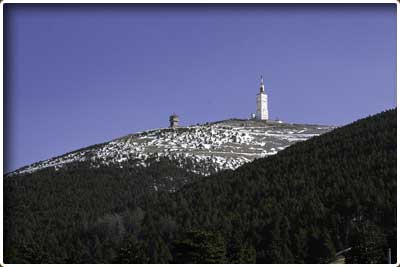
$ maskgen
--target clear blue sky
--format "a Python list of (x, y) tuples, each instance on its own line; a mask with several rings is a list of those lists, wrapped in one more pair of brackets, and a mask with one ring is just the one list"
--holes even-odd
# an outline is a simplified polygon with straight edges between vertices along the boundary
[(396, 4), (350, 5), (195, 5), (36, 5), (5, 4), (6, 41), (5, 106), (6, 111), (5, 134), (6, 157), (5, 171), (10, 171), (28, 164), (90, 145), (107, 141), (133, 132), (168, 126), (168, 116), (175, 111), (181, 118), (181, 124), (188, 125), (235, 117), (246, 118), (255, 110), (260, 74), (263, 74), (269, 101), (270, 117), (294, 123), (313, 123), (329, 125), (343, 125), (358, 119), (396, 106)]

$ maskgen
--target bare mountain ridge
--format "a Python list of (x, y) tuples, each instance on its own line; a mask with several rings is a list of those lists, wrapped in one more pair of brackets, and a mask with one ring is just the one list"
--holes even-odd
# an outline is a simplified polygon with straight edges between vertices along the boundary
[(172, 160), (181, 167), (186, 168), (190, 162), (190, 171), (204, 175), (208, 175), (223, 170), (236, 168), (257, 158), (273, 155), (291, 145), (297, 142), (306, 140), (334, 129), (332, 126), (281, 123), (277, 121), (264, 121), (237, 119), (230, 119), (201, 125), (173, 128), (161, 128), (127, 135), (108, 142), (83, 148), (63, 155), (29, 165), (19, 169), (9, 174), (10, 175), (29, 173), (46, 168), (60, 169), (75, 161), (89, 161), (91, 166), (95, 168), (101, 165), (118, 165), (122, 168), (124, 163), (129, 161), (138, 166), (148, 167), (153, 162), (165, 158)]

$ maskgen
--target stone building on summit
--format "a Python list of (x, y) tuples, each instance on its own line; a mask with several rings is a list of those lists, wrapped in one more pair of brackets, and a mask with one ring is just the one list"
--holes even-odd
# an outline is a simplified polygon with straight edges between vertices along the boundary
[(175, 113), (171, 115), (169, 119), (170, 123), (170, 128), (174, 128), (178, 127), (179, 121), (179, 115), (178, 117)]

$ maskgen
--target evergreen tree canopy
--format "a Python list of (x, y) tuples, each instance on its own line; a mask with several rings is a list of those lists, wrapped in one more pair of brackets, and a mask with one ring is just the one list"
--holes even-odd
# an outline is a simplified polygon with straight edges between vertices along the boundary
[[(183, 262), (204, 263), (243, 263), (247, 262), (268, 263), (325, 263), (330, 261), (337, 251), (352, 247), (346, 261), (361, 263), (383, 262), (383, 251), (392, 250), (392, 262), (396, 262), (396, 195), (397, 159), (396, 108), (355, 122), (327, 133), (293, 145), (273, 156), (256, 160), (233, 171), (224, 171), (208, 177), (202, 177), (180, 168), (173, 162), (165, 160), (146, 168), (142, 167), (131, 167), (129, 160), (123, 168), (111, 165), (98, 168), (90, 168), (84, 163), (77, 163), (65, 169), (55, 170), (50, 168), (27, 174), (4, 178), (4, 259), (6, 263), (134, 263), (138, 262), (159, 263)], [(175, 177), (174, 182), (165, 177)], [(160, 190), (154, 190), (155, 183)]]

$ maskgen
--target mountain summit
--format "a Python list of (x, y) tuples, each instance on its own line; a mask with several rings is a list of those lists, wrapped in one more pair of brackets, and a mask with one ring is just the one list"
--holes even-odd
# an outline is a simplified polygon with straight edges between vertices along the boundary
[(231, 119), (210, 123), (185, 127), (155, 129), (132, 134), (101, 144), (91, 146), (21, 168), (8, 175), (30, 173), (46, 168), (53, 168), (57, 170), (75, 162), (89, 162), (91, 167), (97, 168), (103, 165), (118, 165), (122, 168), (122, 163), (131, 162), (136, 166), (148, 166), (162, 158), (166, 158), (175, 162), (179, 167), (186, 168), (191, 167), (189, 171), (204, 175), (208, 175), (226, 169), (234, 169), (257, 158), (273, 155), (298, 141), (302, 141), (329, 131), (335, 127), (317, 125), (284, 123), (276, 121), (270, 121), (235, 119)]

